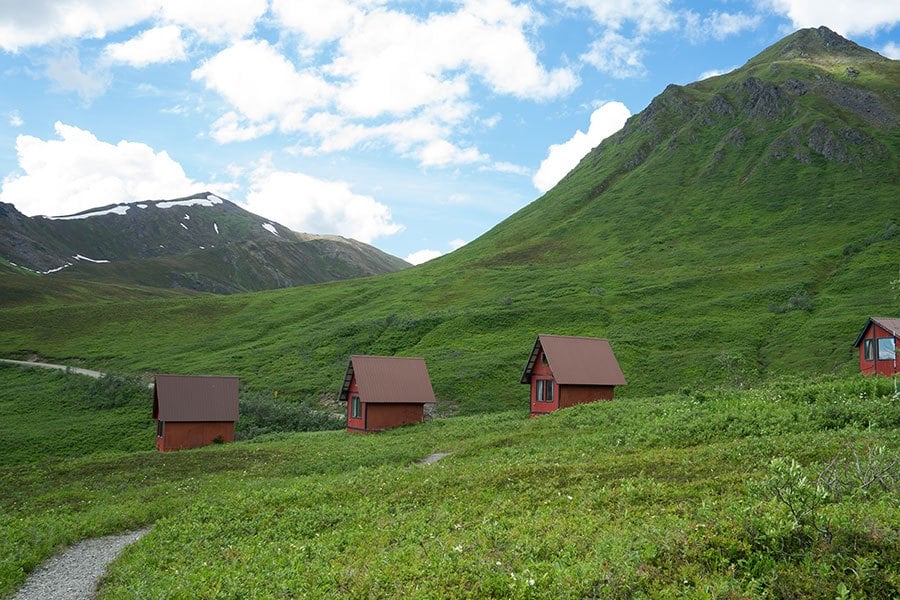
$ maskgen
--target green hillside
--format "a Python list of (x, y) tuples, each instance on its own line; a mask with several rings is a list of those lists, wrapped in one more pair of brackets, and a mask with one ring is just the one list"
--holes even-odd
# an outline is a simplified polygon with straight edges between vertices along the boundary
[[(66, 543), (154, 523), (152, 533), (123, 554), (106, 577), (101, 598), (470, 597), (561, 598), (691, 597), (700, 598), (895, 597), (900, 591), (900, 514), (897, 510), (900, 409), (890, 381), (856, 378), (811, 383), (793, 379), (754, 390), (627, 399), (581, 406), (530, 421), (525, 410), (433, 421), (372, 436), (320, 431), (167, 454), (136, 452), (0, 468), (0, 595), (13, 591), (36, 565)], [(415, 466), (414, 461), (439, 450), (453, 454), (432, 466)]]
[(337, 390), (350, 353), (424, 355), (440, 402), (468, 413), (524, 406), (527, 390), (517, 382), (537, 332), (608, 337), (629, 382), (625, 396), (721, 385), (751, 385), (780, 374), (850, 373), (856, 369), (852, 342), (869, 315), (894, 315), (900, 304), (889, 286), (900, 266), (900, 95), (900, 65), (821, 29), (799, 31), (731, 73), (687, 86), (670, 86), (618, 133), (594, 149), (557, 187), (460, 250), (416, 268), (368, 279), (235, 296), (100, 302), (75, 306), (20, 306), (0, 310), (0, 353), (15, 357), (31, 352), (57, 361), (80, 360), (95, 368), (132, 371), (238, 374), (251, 389), (269, 393), (276, 388), (288, 400), (327, 399)]

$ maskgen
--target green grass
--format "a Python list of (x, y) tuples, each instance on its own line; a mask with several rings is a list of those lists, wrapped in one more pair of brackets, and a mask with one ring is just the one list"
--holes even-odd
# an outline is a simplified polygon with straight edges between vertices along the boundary
[[(440, 420), (370, 436), (331, 432), (296, 434), (162, 455), (151, 451), (0, 468), (0, 590), (9, 593), (40, 560), (71, 541), (155, 523), (152, 532), (115, 562), (100, 593), (103, 598), (136, 597), (206, 598), (340, 596), (395, 597), (835, 597), (844, 589), (854, 597), (888, 597), (900, 593), (897, 491), (849, 495), (819, 509), (832, 530), (828, 540), (792, 522), (786, 508), (759, 490), (774, 457), (796, 458), (810, 475), (835, 456), (881, 447), (894, 458), (900, 450), (900, 411), (890, 381), (856, 378), (812, 383), (795, 380), (748, 391), (716, 392), (688, 389), (677, 395), (629, 399), (578, 407), (530, 421), (526, 410)], [(454, 453), (433, 466), (413, 466), (415, 460), (437, 450)]]
[(131, 379), (113, 376), (97, 380), (88, 377), (47, 370), (0, 365), (0, 467), (80, 456), (96, 452), (129, 452), (153, 449), (155, 425), (150, 417), (152, 397), (145, 385)]

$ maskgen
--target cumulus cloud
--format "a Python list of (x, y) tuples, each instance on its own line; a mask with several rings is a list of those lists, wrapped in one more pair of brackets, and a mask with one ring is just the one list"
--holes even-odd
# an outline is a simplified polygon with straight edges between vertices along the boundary
[(894, 42), (890, 42), (881, 49), (880, 54), (888, 58), (895, 60), (900, 60), (900, 45)]
[(31, 0), (27, 2), (0, 2), (0, 49), (15, 52), (27, 47), (43, 45), (67, 39), (103, 39), (109, 34), (153, 19), (163, 25), (177, 25), (193, 31), (202, 38), (214, 41), (240, 38), (250, 34), (267, 9), (267, 0), (220, 0), (213, 2), (202, 0)]
[(57, 121), (55, 128), (58, 139), (44, 140), (28, 135), (17, 136), (16, 144), (20, 172), (9, 175), (3, 181), (0, 201), (11, 203), (26, 215), (46, 214), (51, 215), (70, 214), (101, 205), (153, 198), (171, 198), (188, 195), (209, 186), (194, 181), (187, 177), (182, 167), (164, 151), (158, 152), (143, 143), (124, 141), (112, 144), (99, 140), (90, 132)]
[(12, 111), (8, 113), (8, 124), (12, 127), (18, 128), (24, 125), (24, 121), (21, 117), (19, 111)]
[(83, 69), (78, 52), (73, 50), (48, 60), (46, 64), (45, 75), (52, 81), (57, 91), (77, 93), (84, 103), (88, 103), (104, 93), (110, 84), (111, 77), (108, 71), (101, 67)]
[(403, 230), (403, 226), (393, 222), (390, 209), (370, 196), (354, 193), (347, 182), (322, 180), (302, 173), (276, 170), (267, 165), (259, 168), (250, 175), (250, 189), (246, 199), (246, 208), (252, 212), (277, 221), (297, 231), (324, 234), (337, 234), (370, 243), (377, 238), (394, 234)]
[(584, 8), (588, 10), (596, 22), (614, 30), (620, 30), (626, 22), (634, 23), (640, 33), (667, 31), (673, 29), (677, 26), (677, 13), (669, 8), (670, 0), (564, 0), (565, 4), (573, 8)]
[(418, 265), (443, 255), (441, 251), (429, 249), (423, 249), (407, 255), (404, 260), (414, 265)]
[(192, 78), (203, 82), (207, 88), (218, 92), (247, 119), (258, 124), (274, 118), (279, 122), (282, 131), (295, 131), (301, 127), (310, 108), (322, 106), (333, 96), (333, 88), (315, 74), (297, 71), (293, 64), (265, 40), (242, 40), (220, 52), (192, 72)]
[[(541, 64), (529, 35), (540, 19), (530, 6), (499, 0), (463, 2), (453, 11), (421, 16), (386, 8), (380, 0), (292, 2), (275, 0), (271, 9), (276, 21), (289, 30), (301, 34), (303, 41), (314, 48), (302, 49), (300, 64), (266, 41), (243, 40), (230, 46), (195, 70), (192, 76), (223, 96), (239, 119), (230, 116), (213, 129), (213, 138), (224, 142), (264, 133), (272, 120), (280, 131), (301, 134), (303, 140), (294, 151), (304, 154), (341, 151), (364, 145), (388, 144), (401, 154), (416, 159), (425, 167), (487, 162), (489, 158), (471, 145), (453, 139), (458, 126), (473, 117), (472, 86), (476, 81), (498, 94), (539, 101), (566, 95), (579, 84), (574, 71), (568, 68), (547, 69)], [(297, 67), (305, 61), (320, 61), (317, 67)], [(326, 52), (315, 47), (333, 41)]]
[(180, 27), (172, 25), (148, 29), (129, 41), (107, 45), (104, 51), (104, 55), (109, 62), (120, 63), (139, 68), (153, 64), (180, 61), (186, 59), (185, 45)]
[[(423, 249), (411, 253), (406, 256), (404, 260), (415, 265), (421, 264), (441, 256), (445, 253), (443, 251), (431, 249)], [(452, 240), (447, 244), (450, 251), (454, 251), (464, 246), (467, 242), (464, 240), (456, 238)]]
[(143, 0), (71, 0), (64, 2), (53, 0), (31, 0), (27, 2), (5, 2), (0, 5), (0, 48), (7, 51), (16, 52), (26, 47), (45, 44), (68, 38), (103, 38), (110, 32), (131, 26), (154, 14), (154, 3)]
[(706, 71), (702, 72), (698, 77), (698, 81), (725, 74), (730, 72), (737, 68), (737, 66), (733, 66), (725, 69), (713, 69)]
[(593, 66), (600, 71), (619, 79), (643, 76), (646, 72), (642, 59), (644, 52), (642, 47), (643, 39), (639, 37), (627, 37), (610, 30), (601, 37), (593, 42), (586, 53), (581, 56), (582, 60)]
[(692, 11), (687, 11), (684, 16), (684, 28), (688, 38), (695, 42), (701, 42), (711, 38), (718, 40), (722, 40), (730, 36), (738, 34), (746, 30), (756, 29), (762, 21), (762, 15), (748, 15), (740, 12), (736, 13), (731, 13), (715, 11), (704, 17)]
[(894, 0), (868, 0), (864, 3), (853, 0), (834, 0), (827, 2), (816, 0), (766, 0), (765, 4), (775, 12), (789, 18), (795, 28), (817, 27), (825, 25), (843, 35), (865, 34), (890, 27), (900, 22), (900, 4)]
[(533, 184), (543, 194), (555, 185), (594, 147), (607, 137), (622, 128), (625, 122), (631, 114), (625, 105), (619, 102), (609, 102), (602, 105), (592, 113), (587, 133), (577, 130), (569, 140), (561, 144), (551, 145), (545, 158), (533, 178)]

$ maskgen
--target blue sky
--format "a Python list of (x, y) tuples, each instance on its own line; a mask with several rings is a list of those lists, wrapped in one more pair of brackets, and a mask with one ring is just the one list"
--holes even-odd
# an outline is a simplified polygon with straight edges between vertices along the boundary
[(372, 0), (32, 0), (28, 3), (0, 2), (0, 178), (0, 198), (27, 214), (61, 215), (116, 202), (179, 197), (207, 189), (298, 231), (351, 236), (417, 263), (472, 240), (543, 193), (576, 164), (579, 158), (671, 83), (683, 84), (733, 69), (796, 28), (824, 25), (893, 59), (900, 58), (900, 3), (895, 0), (848, 1), (798, 0), (576, 0), (423, 2)]

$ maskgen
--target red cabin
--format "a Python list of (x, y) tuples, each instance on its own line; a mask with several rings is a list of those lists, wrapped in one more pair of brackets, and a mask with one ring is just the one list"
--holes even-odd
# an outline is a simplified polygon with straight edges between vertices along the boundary
[(899, 372), (897, 351), (900, 344), (900, 318), (877, 318), (871, 317), (867, 322), (855, 342), (853, 347), (859, 347), (860, 370), (863, 374), (872, 375), (893, 376)]
[(424, 421), (424, 404), (436, 402), (424, 358), (411, 358), (355, 355), (350, 358), (338, 400), (347, 402), (347, 431), (360, 433), (375, 432), (394, 427)]
[(566, 336), (538, 335), (531, 354), (522, 376), (521, 383), (531, 385), (531, 396), (530, 409), (532, 417), (576, 405), (601, 400), (613, 400), (614, 386), (627, 384), (607, 339)]
[(219, 441), (233, 442), (234, 424), (238, 418), (238, 399), (239, 377), (156, 375), (154, 385), (153, 418), (157, 420), (157, 431), (156, 444), (159, 452), (200, 447)]

